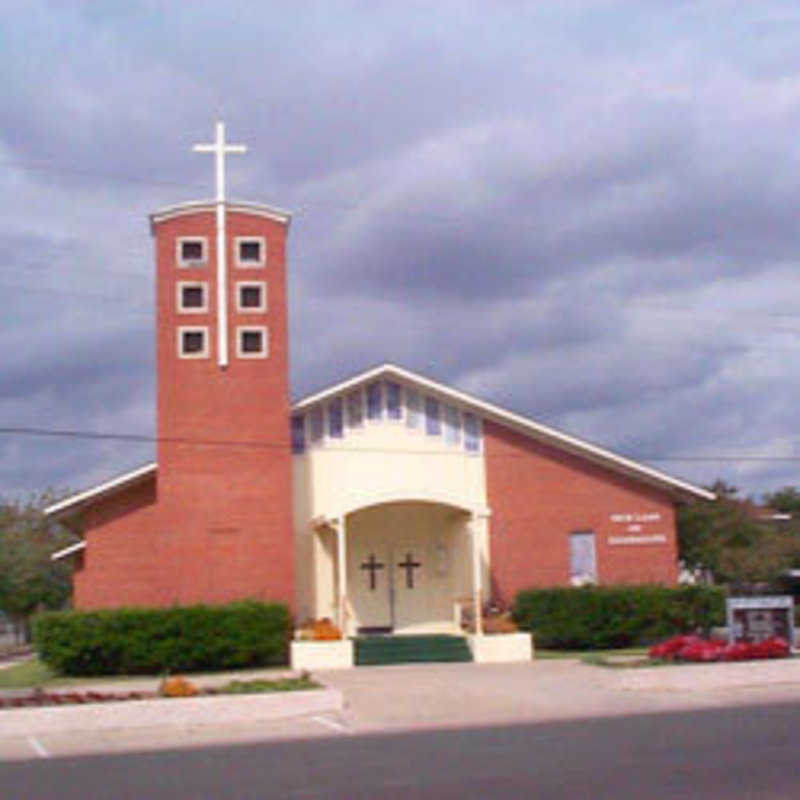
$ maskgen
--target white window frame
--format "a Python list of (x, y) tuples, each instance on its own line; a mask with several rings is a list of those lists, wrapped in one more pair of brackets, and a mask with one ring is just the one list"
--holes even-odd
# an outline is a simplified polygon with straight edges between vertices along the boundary
[[(207, 266), (208, 262), (208, 241), (207, 237), (201, 236), (182, 236), (176, 238), (176, 246), (175, 259), (176, 263), (179, 268), (202, 268)], [(202, 249), (202, 254), (201, 259), (197, 260), (192, 259), (188, 260), (184, 259), (182, 253), (182, 245), (187, 242), (200, 242)]]
[[(237, 326), (236, 331), (236, 345), (237, 357), (241, 359), (264, 359), (268, 357), (269, 351), (269, 345), (268, 330), (266, 326)], [(263, 350), (257, 353), (243, 351), (243, 334), (257, 332), (262, 333)]]
[[(179, 326), (177, 330), (177, 354), (179, 359), (207, 359), (209, 356), (209, 331), (208, 326)], [(203, 350), (199, 352), (186, 353), (183, 349), (183, 337), (185, 333), (202, 333), (204, 344)]]
[[(246, 314), (253, 313), (263, 313), (267, 311), (267, 285), (266, 281), (236, 281), (236, 308), (238, 313)], [(261, 291), (261, 305), (257, 307), (242, 306), (241, 302), (241, 290), (246, 288), (259, 288)]]
[[(236, 236), (234, 242), (234, 255), (236, 267), (240, 269), (259, 269), (266, 267), (267, 257), (267, 245), (265, 237), (257, 236)], [(240, 257), (240, 249), (242, 244), (247, 243), (252, 243), (256, 242), (260, 244), (260, 257), (259, 261), (242, 261)]]
[[(176, 308), (179, 313), (186, 314), (190, 314), (195, 313), (200, 314), (208, 312), (208, 282), (204, 281), (178, 281), (176, 284)], [(183, 305), (183, 296), (182, 292), (184, 288), (200, 288), (202, 292), (203, 300), (202, 306), (196, 307), (187, 307)]]

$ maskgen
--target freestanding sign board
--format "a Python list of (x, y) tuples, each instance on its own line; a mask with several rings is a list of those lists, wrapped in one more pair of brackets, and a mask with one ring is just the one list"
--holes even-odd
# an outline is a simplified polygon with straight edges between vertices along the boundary
[(759, 596), (753, 597), (727, 598), (726, 603), (726, 613), (729, 643), (742, 642), (750, 643), (759, 642), (774, 636), (783, 637), (792, 647), (794, 643), (794, 601), (792, 596)]

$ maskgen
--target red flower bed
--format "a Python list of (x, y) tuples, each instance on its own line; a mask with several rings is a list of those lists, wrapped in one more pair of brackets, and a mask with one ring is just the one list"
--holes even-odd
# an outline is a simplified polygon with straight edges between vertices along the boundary
[(673, 637), (650, 648), (648, 654), (650, 658), (656, 660), (696, 662), (738, 661), (744, 660), (788, 657), (791, 652), (787, 641), (779, 637), (773, 637), (757, 643), (739, 643), (729, 644), (722, 640), (714, 639), (708, 640), (692, 635)]
[(99, 692), (95, 691), (79, 692), (75, 691), (61, 692), (51, 692), (37, 691), (28, 695), (11, 697), (0, 697), (0, 709), (35, 707), (91, 703), (115, 701), (123, 701), (138, 700), (156, 697), (155, 693), (141, 692)]

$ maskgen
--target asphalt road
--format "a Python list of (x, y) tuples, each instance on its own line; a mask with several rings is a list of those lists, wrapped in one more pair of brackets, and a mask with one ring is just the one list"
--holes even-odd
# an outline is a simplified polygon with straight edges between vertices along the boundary
[(103, 798), (122, 800), (197, 798), (436, 798), (562, 797), (579, 798), (800, 798), (800, 703), (481, 728), (447, 729), (359, 736), (335, 733), (332, 737), (245, 745), (0, 763), (0, 796), (5, 800), (91, 800)]

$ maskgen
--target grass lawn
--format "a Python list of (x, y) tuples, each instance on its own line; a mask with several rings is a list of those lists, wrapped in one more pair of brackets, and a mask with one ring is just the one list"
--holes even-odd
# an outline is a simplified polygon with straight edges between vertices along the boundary
[(626, 648), (603, 650), (556, 650), (542, 649), (536, 648), (534, 658), (543, 660), (556, 659), (575, 659), (584, 660), (588, 658), (599, 657), (605, 658), (621, 656), (638, 656), (645, 657), (647, 653), (647, 647), (632, 647)]
[(31, 659), (0, 670), (0, 689), (27, 688), (48, 685), (55, 677), (54, 673), (38, 659)]
[(286, 678), (274, 680), (256, 680), (244, 681), (234, 680), (219, 688), (219, 694), (231, 694), (260, 693), (294, 691), (320, 688), (320, 684), (306, 677)]
[[(50, 670), (43, 662), (35, 658), (0, 670), (0, 689), (22, 689), (39, 687), (46, 688), (71, 687), (108, 685), (108, 689), (113, 689), (115, 683), (130, 681), (150, 681), (159, 682), (163, 675), (141, 675), (74, 677), (59, 675)], [(233, 680), (237, 674), (237, 670), (223, 673), (184, 673), (191, 681), (196, 682), (213, 675), (230, 674)], [(286, 672), (285, 666), (257, 668), (259, 672), (271, 671)], [(244, 670), (245, 673), (252, 670)]]

